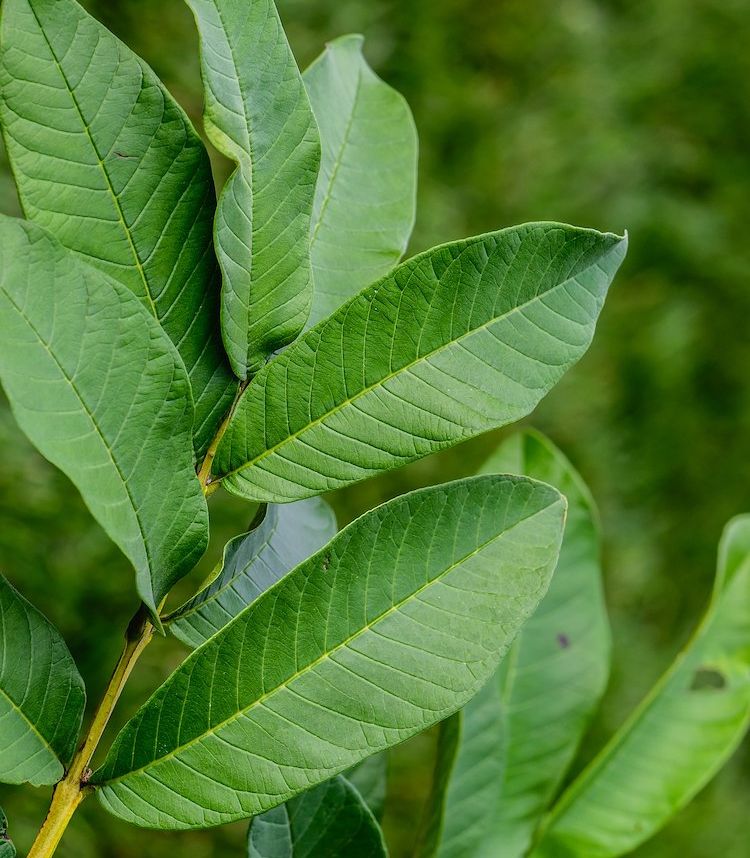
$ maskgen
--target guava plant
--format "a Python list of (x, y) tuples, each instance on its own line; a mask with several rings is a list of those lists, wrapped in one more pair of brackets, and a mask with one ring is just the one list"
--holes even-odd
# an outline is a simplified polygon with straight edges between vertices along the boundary
[[(440, 769), (419, 849), (428, 854), (447, 848), (453, 825), (468, 828), (455, 797), (472, 780), (474, 740), (487, 745), (481, 763), (508, 756), (471, 812), (485, 812), (487, 854), (573, 854), (600, 803), (603, 778), (629, 776), (612, 752), (574, 784), (540, 825), (526, 823), (516, 852), (506, 847), (505, 818), (518, 818), (511, 800), (533, 779), (533, 818), (546, 811), (603, 685), (607, 643), (591, 543), (580, 520), (567, 533), (557, 594), (571, 623), (554, 631), (555, 655), (568, 670), (587, 633), (585, 681), (573, 683), (580, 700), (553, 691), (563, 674), (534, 673), (533, 653), (549, 645), (547, 612), (536, 614), (499, 669), (502, 657), (547, 592), (563, 538), (566, 500), (549, 482), (575, 483), (564, 467), (512, 476), (496, 471), (410, 493), (369, 512), (338, 533), (323, 495), (526, 416), (585, 351), (627, 242), (613, 234), (550, 223), (529, 224), (443, 245), (400, 264), (414, 220), (417, 139), (407, 105), (365, 65), (359, 36), (339, 39), (301, 76), (271, 0), (189, 0), (200, 36), (207, 138), (236, 168), (216, 198), (206, 149), (185, 115), (149, 67), (72, 0), (3, 0), (0, 33), (0, 120), (25, 219), (0, 218), (0, 377), (18, 424), (40, 452), (72, 480), (94, 516), (132, 564), (139, 600), (109, 686), (83, 732), (85, 686), (58, 631), (5, 580), (0, 578), (0, 781), (55, 786), (50, 810), (29, 855), (52, 856), (79, 804), (93, 794), (115, 815), (142, 827), (191, 830), (251, 817), (249, 855), (384, 855), (385, 846), (376, 818), (382, 803), (384, 750), (442, 720)], [(746, 615), (740, 611), (731, 630), (700, 657), (722, 681), (685, 720), (707, 751), (692, 770), (664, 766), (684, 788), (677, 802), (671, 782), (653, 780), (653, 793), (675, 807), (734, 746), (748, 717)], [(91, 764), (121, 691), (145, 646), (171, 632), (194, 650), (123, 728), (95, 772)], [(209, 544), (208, 496), (222, 488), (258, 506), (253, 528), (229, 542), (215, 574), (183, 607), (165, 607), (171, 590), (198, 562)], [(535, 683), (539, 698), (566, 708), (554, 721), (556, 739), (520, 714), (508, 733), (511, 690)], [(667, 681), (620, 741), (639, 755), (650, 731), (640, 726), (655, 706), (662, 720)], [(748, 589), (743, 540), (732, 542), (725, 580)], [(662, 823), (667, 813), (644, 815), (630, 805), (639, 832)], [(3, 819), (0, 853), (12, 854)], [(523, 757), (542, 734), (536, 762)], [(502, 706), (485, 710), (486, 697), (500, 694)], [(726, 628), (720, 590), (716, 625)], [(599, 819), (607, 843), (616, 835)], [(731, 696), (733, 721), (722, 707)]]

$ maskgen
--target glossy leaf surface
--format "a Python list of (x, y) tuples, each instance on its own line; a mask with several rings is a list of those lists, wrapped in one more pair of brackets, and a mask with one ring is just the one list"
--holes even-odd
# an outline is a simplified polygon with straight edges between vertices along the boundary
[[(72, 757), (80, 729), (85, 703), (84, 685), (66, 645), (56, 629), (0, 575), (0, 781), (15, 784), (28, 782), (36, 786), (56, 783), (63, 776), (64, 768)], [(0, 857), (3, 853), (4, 816), (0, 821)]]
[(222, 628), (233, 618), (294, 567), (320, 549), (335, 535), (337, 529), (334, 511), (320, 498), (311, 498), (294, 504), (269, 506), (260, 525), (255, 529), (230, 541), (225, 548), (222, 567), (217, 577), (204, 589), (178, 611), (169, 623), (170, 630), (181, 640), (192, 647), (197, 647)]
[(583, 855), (600, 858), (627, 854), (655, 833), (709, 781), (740, 743), (750, 724), (750, 515), (729, 522), (720, 544), (717, 579), (710, 607), (694, 638), (615, 737), (563, 795), (551, 813), (537, 848), (532, 853), (535, 858)]
[(36, 225), (1, 216), (0, 231), (0, 377), (18, 424), (41, 453), (73, 481), (96, 519), (134, 565), (139, 595), (153, 611), (174, 583), (196, 563), (205, 549), (208, 536), (207, 506), (194, 471), (191, 437), (193, 410), (188, 378), (174, 345), (131, 292), (66, 249)]
[(272, 0), (186, 0), (195, 15), (200, 37), (205, 98), (205, 130), (213, 145), (238, 165), (220, 195), (215, 226), (215, 243), (223, 275), (221, 318), (224, 343), (235, 373), (243, 379), (260, 368), (270, 353), (294, 339), (307, 321), (312, 298), (312, 283), (309, 252), (312, 207), (320, 158), (319, 139), (309, 100)]
[(399, 260), (406, 249), (415, 218), (417, 166), (417, 134), (412, 115), (403, 97), (376, 76), (362, 55), (363, 37), (351, 34), (334, 40), (303, 75), (321, 137), (322, 157), (315, 197), (311, 254), (314, 282), (314, 297), (308, 325), (312, 325), (334, 312), (340, 305), (388, 272)]
[(545, 593), (559, 550), (565, 503), (554, 489), (522, 478), (482, 477), (418, 491), (385, 504), (352, 523), (320, 552), (304, 562), (197, 650), (178, 669), (123, 729), (94, 781), (102, 786), (97, 793), (107, 809), (132, 823), (163, 828), (205, 827), (261, 813), (448, 716), (484, 684), (519, 628)]
[(609, 285), (625, 253), (625, 238), (556, 224), (529, 224), (439, 247), (410, 260), (346, 304), (264, 368), (245, 391), (217, 453), (214, 470), (229, 490), (253, 500), (285, 502), (335, 489), (411, 461), (526, 415), (587, 349)]
[(248, 837), (248, 858), (340, 858), (345, 855), (360, 858), (386, 858), (387, 853), (380, 828), (361, 796), (344, 778), (338, 776), (253, 819)]
[(48, 230), (65, 246), (83, 255), (88, 262), (129, 288), (160, 323), (178, 349), (189, 374), (196, 406), (195, 447), (202, 453), (232, 400), (234, 383), (221, 346), (218, 319), (220, 279), (211, 240), (216, 198), (207, 153), (189, 120), (148, 66), (73, 0), (3, 0), (0, 36), (0, 111), (8, 153), (25, 215)]

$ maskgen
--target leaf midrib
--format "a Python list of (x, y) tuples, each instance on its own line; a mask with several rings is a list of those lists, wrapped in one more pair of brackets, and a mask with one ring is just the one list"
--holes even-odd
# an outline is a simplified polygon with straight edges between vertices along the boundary
[[(179, 746), (163, 756), (149, 761), (138, 768), (101, 783), (101, 787), (110, 787), (119, 782), (133, 777), (177, 756), (192, 746), (217, 733), (241, 717), (246, 717), (252, 710), (265, 704), (267, 700), (284, 691), (296, 680), (332, 657), (332, 655), (349, 646), (352, 642), (395, 613), (399, 612), (404, 605), (416, 598), (458, 567), (483, 551), (494, 542), (506, 536), (521, 525), (548, 511), (561, 502), (562, 498), (556, 498), (545, 506), (518, 520), (462, 557), (452, 563), (436, 576), (378, 615), (356, 632), (313, 660), (302, 669), (295, 672), (274, 689), (262, 695), (245, 707), (207, 731)], [(224, 633), (230, 625), (237, 622), (244, 612), (216, 634)], [(189, 656), (187, 660), (200, 657), (200, 649)], [(245, 610), (252, 610), (259, 602), (255, 602)]]

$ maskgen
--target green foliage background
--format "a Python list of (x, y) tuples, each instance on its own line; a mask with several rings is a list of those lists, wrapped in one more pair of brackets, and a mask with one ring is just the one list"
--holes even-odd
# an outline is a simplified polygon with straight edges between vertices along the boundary
[[(325, 40), (353, 30), (365, 33), (367, 57), (379, 73), (407, 95), (421, 134), (419, 214), (412, 249), (528, 220), (551, 219), (631, 233), (630, 254), (608, 301), (593, 349), (538, 410), (532, 421), (566, 451), (592, 488), (601, 508), (606, 540), (607, 588), (615, 635), (615, 669), (605, 708), (581, 756), (590, 757), (684, 642), (709, 593), (720, 527), (732, 515), (750, 510), (750, 338), (746, 327), (750, 312), (750, 105), (746, 83), (750, 76), (750, 17), (745, 0), (672, 0), (636, 4), (618, 0), (500, 0), (484, 4), (456, 0), (280, 0), (279, 6), (302, 67), (315, 57)], [(70, 487), (21, 437), (3, 401), (0, 411), (0, 561), (4, 573), (64, 631), (94, 697), (98, 697), (120, 646), (119, 633), (134, 609), (133, 577)], [(181, 0), (91, 0), (87, 6), (150, 62), (196, 120), (201, 109), (196, 40), (189, 13)], [(636, 853), (642, 858), (747, 856), (750, 750), (746, 747), (710, 788), (663, 833)], [(82, 809), (59, 852), (61, 858), (160, 858), (180, 851), (191, 858), (242, 856), (245, 826), (177, 835), (130, 830), (89, 802)], [(388, 497), (418, 486), (466, 474), (478, 466), (499, 438), (487, 437), (337, 495), (335, 500), (341, 523)], [(427, 735), (393, 753), (387, 825), (394, 858), (407, 855), (429, 777), (433, 742)], [(0, 794), (19, 848), (26, 849), (45, 812), (47, 792), (4, 788)], [(146, 656), (121, 707), (120, 720), (180, 661), (183, 650), (175, 642), (160, 642)], [(224, 496), (213, 500), (214, 542), (203, 570), (218, 556), (222, 544), (250, 521), (252, 508)], [(14, 214), (18, 205), (6, 165), (0, 175), (0, 208)]]

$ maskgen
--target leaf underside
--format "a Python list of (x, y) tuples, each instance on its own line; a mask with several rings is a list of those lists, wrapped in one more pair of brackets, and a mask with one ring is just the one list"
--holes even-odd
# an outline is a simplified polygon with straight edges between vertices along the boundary
[(139, 595), (153, 612), (174, 583), (192, 568), (205, 550), (208, 534), (208, 518), (205, 500), (194, 471), (191, 438), (193, 411), (187, 374), (171, 341), (131, 292), (66, 249), (36, 225), (1, 216), (0, 229), (0, 376), (18, 424), (40, 452), (73, 481), (96, 519), (134, 565)]
[(544, 593), (557, 558), (565, 505), (560, 495), (549, 487), (522, 478), (482, 477), (415, 492), (385, 504), (351, 524), (320, 552), (299, 566), (191, 655), (124, 728), (94, 780), (100, 800), (112, 813), (139, 825), (163, 828), (205, 827), (261, 813), (448, 716), (483, 685), (517, 631)]
[(214, 146), (238, 165), (220, 195), (215, 226), (215, 244), (223, 275), (221, 322), (224, 344), (235, 373), (244, 379), (259, 369), (272, 352), (292, 341), (305, 325), (313, 296), (309, 252), (312, 207), (320, 158), (319, 136), (305, 88), (272, 0), (186, 0), (196, 19), (200, 37), (202, 71), (205, 94), (204, 128)]
[(347, 855), (359, 858), (386, 858), (387, 852), (379, 826), (357, 790), (340, 775), (253, 819), (248, 836), (248, 858), (340, 858)]
[(129, 288), (160, 323), (178, 349), (189, 375), (196, 408), (194, 442), (197, 453), (203, 453), (234, 396), (235, 384), (223, 353), (218, 324), (220, 278), (212, 245), (215, 194), (207, 152), (190, 122), (148, 66), (73, 0), (3, 0), (0, 34), (0, 113), (7, 150), (24, 213), (91, 264)]
[(531, 853), (536, 858), (585, 855), (591, 858), (607, 858), (627, 854), (655, 833), (711, 779), (737, 747), (750, 724), (750, 515), (736, 518), (726, 527), (720, 547), (717, 579), (711, 604), (694, 638), (614, 738), (563, 795), (549, 817), (537, 848)]
[[(0, 782), (16, 784), (28, 782), (35, 786), (54, 784), (60, 779), (75, 749), (85, 705), (85, 691), (83, 681), (63, 640), (55, 628), (0, 575)], [(5, 819), (0, 810), (0, 856), (10, 855), (4, 837), (6, 830)]]
[(321, 166), (315, 194), (311, 248), (314, 292), (308, 327), (318, 323), (365, 287), (382, 277), (397, 263), (405, 251), (415, 219), (417, 166), (417, 134), (412, 115), (403, 97), (374, 74), (362, 55), (363, 37), (350, 34), (328, 44), (324, 53), (306, 70), (303, 77), (320, 132), (322, 148)]
[(214, 472), (231, 492), (259, 501), (287, 502), (338, 488), (411, 461), (528, 414), (587, 349), (610, 282), (623, 257), (627, 241), (617, 236), (555, 224), (530, 224), (436, 248), (410, 260), (342, 306), (331, 318), (312, 329), (260, 372), (243, 395), (217, 453)]

